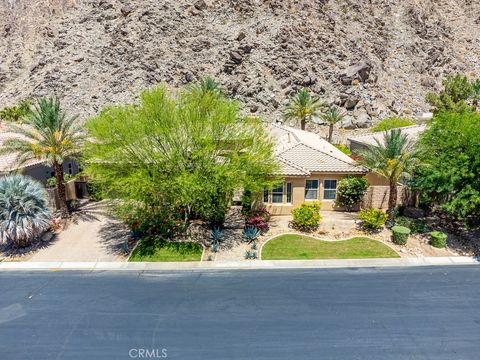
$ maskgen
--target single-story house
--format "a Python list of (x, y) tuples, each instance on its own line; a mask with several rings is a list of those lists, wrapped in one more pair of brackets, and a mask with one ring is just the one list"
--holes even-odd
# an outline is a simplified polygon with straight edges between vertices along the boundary
[(282, 184), (270, 190), (265, 190), (263, 196), (263, 202), (268, 211), (275, 215), (288, 215), (295, 208), (304, 202), (317, 201), (321, 203), (323, 210), (344, 210), (336, 207), (335, 202), (339, 180), (349, 176), (366, 176), (371, 185), (364, 201), (366, 207), (386, 208), (388, 200), (388, 182), (384, 179), (361, 166), (354, 160), (321, 137), (317, 134), (279, 124), (269, 124), (269, 133), (275, 145), (274, 152), (281, 166), (278, 175), (284, 179)]
[[(0, 176), (3, 176), (15, 173), (20, 173), (29, 176), (42, 183), (45, 184), (48, 179), (54, 176), (54, 172), (52, 167), (47, 165), (43, 160), (36, 159), (26, 162), (25, 164), (19, 165), (17, 161), (17, 154), (6, 154), (4, 155), (0, 155)], [(66, 158), (63, 164), (63, 167), (65, 174), (76, 175), (80, 171), (78, 163), (74, 159)], [(0, 148), (2, 147), (4, 142), (9, 139), (21, 136), (12, 132), (4, 125), (0, 125)]]
[[(364, 150), (370, 145), (377, 145), (378, 140), (381, 144), (384, 140), (384, 132), (376, 132), (352, 137), (348, 138), (350, 151), (354, 154), (358, 154), (359, 152)], [(419, 139), (420, 134), (424, 132), (426, 128), (426, 124), (421, 124), (417, 125), (414, 125), (398, 128), (403, 134), (405, 134), (410, 141), (415, 142)]]

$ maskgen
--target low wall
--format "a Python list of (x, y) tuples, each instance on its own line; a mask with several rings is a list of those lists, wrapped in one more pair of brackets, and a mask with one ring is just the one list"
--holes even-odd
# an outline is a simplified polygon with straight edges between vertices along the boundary
[[(373, 185), (368, 188), (363, 200), (363, 208), (388, 209), (388, 201), (390, 193), (390, 189), (389, 186)], [(403, 193), (404, 193), (402, 185), (397, 185), (397, 204), (400, 205), (403, 203)]]

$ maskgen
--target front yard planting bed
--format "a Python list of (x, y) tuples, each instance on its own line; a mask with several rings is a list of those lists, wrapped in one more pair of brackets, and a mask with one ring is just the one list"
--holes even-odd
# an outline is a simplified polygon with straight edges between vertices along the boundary
[(293, 234), (286, 234), (275, 238), (267, 242), (263, 247), (261, 256), (263, 260), (291, 260), (314, 259), (346, 259), (369, 258), (396, 258), (400, 256), (392, 249), (383, 243), (364, 237), (356, 237), (348, 240), (334, 241), (324, 241), (303, 235)]
[(203, 249), (200, 244), (192, 242), (170, 242), (161, 240), (143, 239), (137, 246), (129, 259), (130, 262), (172, 262), (195, 261), (200, 261), (202, 256)]

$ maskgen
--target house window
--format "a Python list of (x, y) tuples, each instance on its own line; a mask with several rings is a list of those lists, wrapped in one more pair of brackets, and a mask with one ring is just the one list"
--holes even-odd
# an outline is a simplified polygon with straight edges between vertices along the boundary
[(268, 189), (264, 189), (264, 196), (263, 194), (264, 200), (263, 198), (264, 203), (268, 203), (269, 201), (269, 194)]
[(71, 176), (73, 174), (72, 163), (68, 163), (68, 172)]
[(319, 181), (317, 180), (306, 180), (305, 193), (305, 199), (308, 200), (314, 200), (318, 199), (318, 193)]
[(336, 198), (336, 196), (337, 180), (324, 180), (324, 194), (323, 198), (326, 200), (335, 200)]
[(286, 203), (292, 203), (292, 184), (290, 183), (286, 183)]
[(283, 183), (282, 185), (275, 187), (272, 190), (272, 203), (283, 203), (283, 194), (284, 190)]

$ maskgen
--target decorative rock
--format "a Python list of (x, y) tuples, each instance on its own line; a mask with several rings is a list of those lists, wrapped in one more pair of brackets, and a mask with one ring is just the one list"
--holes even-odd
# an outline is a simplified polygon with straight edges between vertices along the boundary
[(207, 4), (204, 0), (199, 0), (195, 2), (194, 6), (196, 9), (201, 11), (207, 9), (208, 5)]
[(133, 13), (133, 8), (131, 6), (127, 5), (125, 6), (123, 6), (120, 10), (122, 14), (124, 17), (128, 16), (132, 11)]

